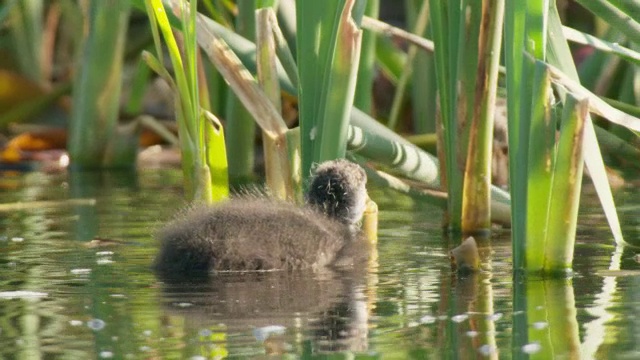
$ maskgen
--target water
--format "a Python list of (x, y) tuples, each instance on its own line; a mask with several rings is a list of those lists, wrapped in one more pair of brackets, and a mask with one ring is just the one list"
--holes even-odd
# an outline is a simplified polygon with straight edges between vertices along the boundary
[[(495, 235), (490, 252), (491, 272), (462, 277), (451, 272), (447, 251), (461, 240), (444, 238), (440, 229), (441, 211), (428, 204), (376, 188), (370, 192), (380, 207), (379, 257), (366, 274), (301, 273), (226, 274), (205, 283), (162, 283), (149, 268), (157, 248), (152, 236), (154, 229), (182, 205), (178, 171), (150, 170), (133, 175), (92, 173), (71, 177), (66, 174), (4, 174), (0, 175), (0, 204), (21, 201), (49, 201), (61, 203), (0, 213), (0, 358), (34, 359), (38, 358), (95, 359), (262, 357), (272, 353), (291, 358), (350, 358), (421, 359), (428, 358), (610, 358), (631, 359), (640, 357), (640, 318), (640, 267), (631, 248), (617, 253), (592, 191), (587, 187), (579, 225), (575, 264), (576, 275), (570, 280), (533, 280), (513, 286), (508, 233)], [(638, 193), (619, 194), (627, 238), (638, 240), (635, 217)], [(68, 198), (92, 198), (97, 203), (68, 205)], [(118, 240), (114, 243), (99, 242), (92, 239)]]

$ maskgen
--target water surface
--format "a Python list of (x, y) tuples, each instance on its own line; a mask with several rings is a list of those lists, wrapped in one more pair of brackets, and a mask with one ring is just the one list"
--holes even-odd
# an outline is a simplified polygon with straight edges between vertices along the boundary
[[(64, 201), (71, 198), (95, 198), (94, 205), (36, 206), (0, 214), (0, 358), (54, 358), (77, 359), (104, 358), (171, 358), (264, 357), (271, 353), (293, 358), (378, 358), (393, 359), (570, 357), (631, 359), (640, 357), (640, 342), (636, 331), (640, 326), (640, 273), (633, 249), (616, 249), (592, 191), (587, 186), (578, 231), (574, 278), (558, 280), (533, 280), (512, 284), (509, 234), (498, 232), (486, 252), (488, 272), (461, 277), (450, 270), (448, 251), (461, 240), (444, 238), (440, 226), (442, 213), (432, 205), (380, 189), (370, 190), (380, 209), (379, 258), (366, 271), (355, 273), (300, 273), (222, 274), (206, 282), (172, 283), (159, 280), (149, 268), (157, 249), (152, 231), (182, 205), (180, 174), (173, 170), (148, 170), (135, 173), (46, 174), (0, 174), (0, 203), (39, 201)], [(639, 242), (636, 217), (639, 195), (631, 191), (618, 194), (626, 237)], [(116, 239), (116, 243), (97, 247), (94, 239)]]

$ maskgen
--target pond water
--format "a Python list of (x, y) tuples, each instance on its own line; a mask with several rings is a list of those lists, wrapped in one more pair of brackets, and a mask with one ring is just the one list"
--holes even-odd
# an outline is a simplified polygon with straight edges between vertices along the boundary
[[(631, 248), (616, 249), (592, 190), (586, 187), (578, 234), (574, 276), (570, 279), (528, 281), (512, 284), (509, 233), (496, 234), (487, 252), (492, 271), (462, 278), (450, 270), (448, 251), (461, 239), (446, 239), (440, 230), (441, 212), (432, 205), (374, 187), (370, 192), (380, 209), (378, 260), (366, 273), (352, 274), (320, 273), (275, 273), (220, 275), (205, 283), (163, 283), (149, 269), (157, 249), (152, 234), (155, 227), (181, 207), (180, 174), (174, 170), (144, 170), (134, 174), (123, 173), (53, 174), (1, 174), (0, 179), (0, 203), (39, 201), (63, 201), (64, 206), (37, 205), (0, 213), (0, 358), (38, 359), (163, 358), (189, 359), (265, 357), (269, 354), (284, 354), (284, 358), (383, 358), (387, 359), (464, 358), (639, 358), (640, 271)], [(638, 193), (618, 193), (627, 238), (640, 240), (636, 224)], [(93, 198), (95, 203), (68, 204), (69, 198)], [(89, 241), (97, 238), (119, 240), (113, 243)]]

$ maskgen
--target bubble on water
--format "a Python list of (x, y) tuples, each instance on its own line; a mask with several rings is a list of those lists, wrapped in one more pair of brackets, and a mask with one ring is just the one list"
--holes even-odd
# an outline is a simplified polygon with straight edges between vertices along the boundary
[(548, 327), (548, 323), (546, 322), (541, 321), (537, 322), (534, 322), (532, 325), (533, 328), (539, 330), (540, 330), (544, 329)]
[(281, 335), (285, 333), (286, 327), (279, 325), (272, 325), (253, 329), (253, 334), (257, 341), (263, 342), (267, 339), (272, 335)]
[(11, 240), (13, 242), (23, 242), (24, 240), (24, 238), (22, 237), (12, 237)]
[(522, 347), (522, 351), (527, 354), (534, 354), (540, 351), (542, 347), (541, 346), (539, 343), (535, 342), (534, 343), (530, 343), (523, 346)]
[(479, 333), (476, 331), (470, 330), (472, 331), (467, 331), (466, 335), (471, 338), (473, 338), (477, 336), (478, 336)]
[(419, 321), (422, 324), (430, 324), (435, 323), (437, 319), (434, 316), (430, 315), (426, 315), (422, 317), (421, 317)]
[(106, 324), (103, 320), (99, 319), (92, 319), (88, 321), (87, 320), (87, 325), (90, 329), (98, 331), (103, 329), (106, 325)]
[(113, 358), (114, 355), (113, 352), (109, 351), (102, 351), (99, 353), (99, 357), (104, 359), (109, 358)]
[(478, 347), (478, 351), (481, 355), (485, 356), (489, 356), (495, 353), (497, 349), (495, 346), (489, 344), (481, 345), (479, 349)]
[(76, 326), (81, 326), (83, 323), (83, 321), (79, 320), (70, 320), (69, 323), (70, 325), (75, 327)]
[(77, 269), (72, 269), (70, 270), (71, 274), (78, 275), (87, 275), (91, 273), (92, 269), (88, 268), (79, 268)]
[(469, 316), (466, 314), (460, 314), (452, 317), (451, 319), (453, 322), (460, 323), (468, 319)]

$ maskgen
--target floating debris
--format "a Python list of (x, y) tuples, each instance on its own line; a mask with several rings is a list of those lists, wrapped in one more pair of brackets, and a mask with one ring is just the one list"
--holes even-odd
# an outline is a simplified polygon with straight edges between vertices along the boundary
[(457, 247), (450, 251), (450, 256), (452, 268), (463, 274), (472, 273), (478, 270), (480, 266), (480, 258), (476, 240), (472, 237), (468, 237)]

